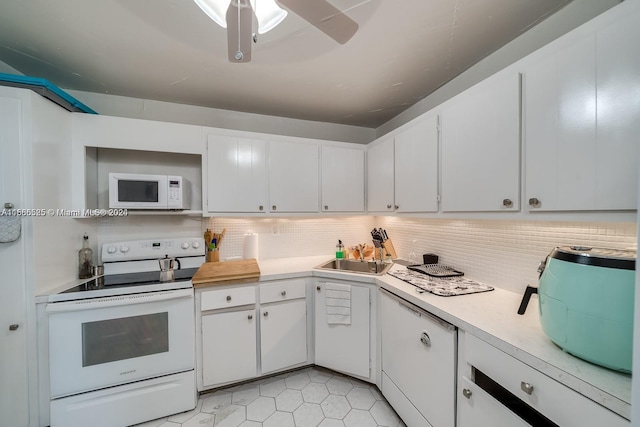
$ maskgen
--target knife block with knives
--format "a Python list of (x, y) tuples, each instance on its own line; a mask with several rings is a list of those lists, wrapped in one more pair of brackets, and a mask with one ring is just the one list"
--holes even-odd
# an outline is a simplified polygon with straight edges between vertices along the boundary
[(390, 256), (393, 260), (397, 258), (397, 254), (394, 247), (392, 242), (389, 238), (385, 229), (380, 228), (376, 229), (374, 228), (371, 233), (371, 234), (375, 248), (382, 247), (386, 255)]

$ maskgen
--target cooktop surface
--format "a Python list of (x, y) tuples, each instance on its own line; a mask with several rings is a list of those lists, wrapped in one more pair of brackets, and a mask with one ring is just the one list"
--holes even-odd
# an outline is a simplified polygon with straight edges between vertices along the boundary
[(175, 278), (172, 282), (160, 282), (160, 271), (143, 272), (120, 274), (104, 275), (66, 290), (60, 293), (70, 293), (94, 291), (107, 289), (142, 286), (147, 285), (166, 284), (183, 281), (189, 281), (199, 268), (186, 268), (174, 270)]

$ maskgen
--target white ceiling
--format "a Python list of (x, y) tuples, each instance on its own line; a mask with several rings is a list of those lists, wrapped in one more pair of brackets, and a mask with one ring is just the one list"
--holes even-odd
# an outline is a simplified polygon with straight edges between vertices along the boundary
[(291, 12), (276, 29), (258, 38), (251, 63), (235, 64), (227, 61), (226, 30), (215, 24), (190, 0), (1, 0), (0, 27), (0, 60), (26, 75), (45, 78), (62, 88), (278, 116), (375, 128), (397, 115), (496, 50), (568, 4), (572, 0), (330, 0), (333, 4), (359, 24), (359, 30), (347, 44), (342, 46)]

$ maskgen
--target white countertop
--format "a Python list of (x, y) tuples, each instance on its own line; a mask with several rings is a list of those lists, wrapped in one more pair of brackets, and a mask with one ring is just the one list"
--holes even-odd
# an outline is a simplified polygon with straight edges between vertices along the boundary
[[(388, 275), (377, 276), (313, 269), (319, 265), (331, 259), (327, 256), (264, 260), (259, 262), (261, 273), (260, 281), (264, 281), (309, 275), (310, 270), (313, 276), (369, 283), (386, 289), (429, 312), (470, 333), (548, 376), (622, 416), (631, 419), (631, 375), (616, 372), (584, 361), (563, 351), (548, 339), (541, 329), (537, 307), (537, 296), (533, 295), (526, 313), (522, 316), (517, 314), (522, 295), (497, 288), (489, 292), (449, 297), (443, 297), (428, 293), (417, 294), (414, 286)], [(393, 265), (392, 270), (406, 268), (399, 265)]]

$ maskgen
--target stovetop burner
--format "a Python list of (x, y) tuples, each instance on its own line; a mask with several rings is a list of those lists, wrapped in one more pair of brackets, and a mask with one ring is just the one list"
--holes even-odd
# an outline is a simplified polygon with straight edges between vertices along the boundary
[[(132, 287), (145, 285), (164, 284), (172, 282), (160, 282), (160, 271), (151, 271), (147, 272), (143, 272), (120, 274), (115, 274), (102, 276), (61, 292), (62, 293), (67, 293), (84, 292), (123, 287)], [(174, 270), (175, 276), (174, 282), (185, 281), (189, 281), (199, 268), (186, 268), (184, 269)]]

